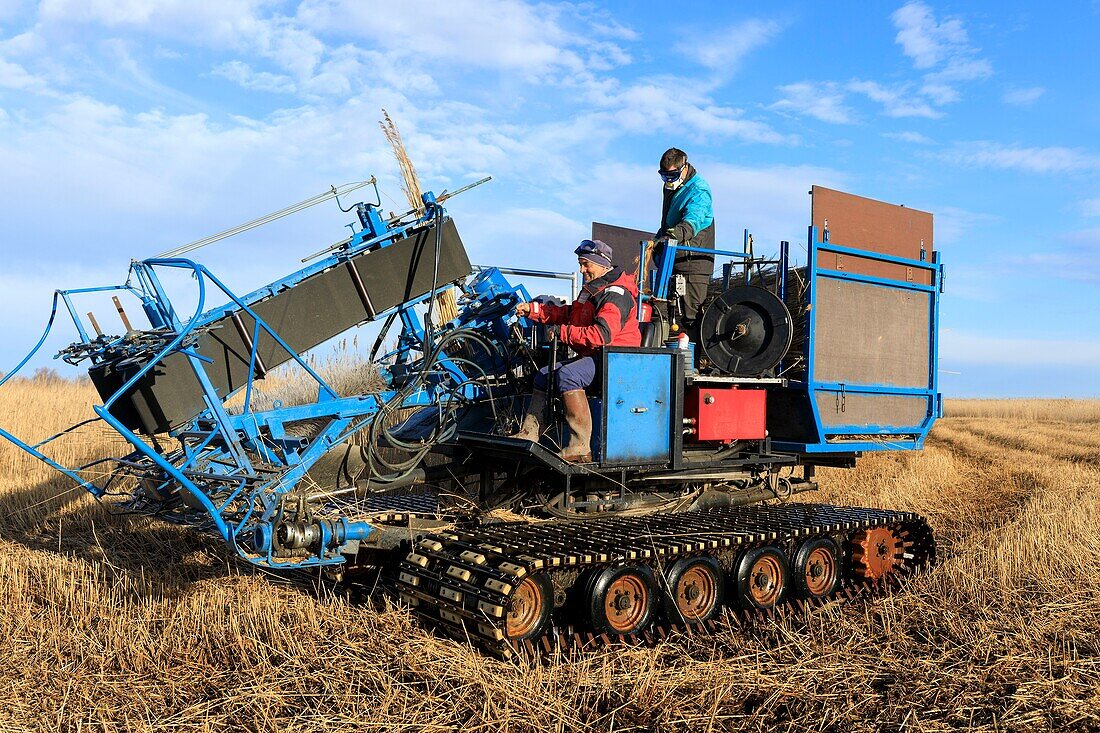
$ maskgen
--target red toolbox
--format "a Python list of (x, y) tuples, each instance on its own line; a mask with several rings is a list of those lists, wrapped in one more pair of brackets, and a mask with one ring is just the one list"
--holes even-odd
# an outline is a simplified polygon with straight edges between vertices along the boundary
[(766, 391), (761, 389), (741, 389), (731, 386), (691, 386), (685, 390), (684, 418), (694, 420), (686, 425), (694, 431), (685, 435), (685, 440), (704, 441), (723, 441), (762, 439), (766, 437)]

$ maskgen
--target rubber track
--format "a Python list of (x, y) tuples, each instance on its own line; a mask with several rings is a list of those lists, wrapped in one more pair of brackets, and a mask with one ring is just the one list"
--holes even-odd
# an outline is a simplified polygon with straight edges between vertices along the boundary
[[(801, 542), (816, 537), (847, 538), (859, 530), (877, 527), (893, 527), (902, 539), (901, 568), (890, 577), (892, 583), (934, 563), (936, 546), (926, 521), (915, 513), (814, 504), (740, 506), (644, 517), (614, 517), (580, 521), (520, 522), (486, 525), (475, 530), (444, 532), (422, 538), (400, 565), (397, 586), (401, 599), (423, 618), (459, 640), (466, 640), (493, 654), (508, 658), (518, 653), (549, 654), (570, 647), (618, 643), (651, 644), (678, 630), (697, 634), (701, 627), (660, 621), (630, 637), (589, 634), (574, 626), (552, 627), (541, 637), (516, 643), (504, 637), (504, 620), (511, 597), (525, 575), (542, 571), (584, 570), (639, 561), (659, 571), (665, 560), (726, 552), (740, 553), (757, 546)], [(819, 602), (856, 596), (882, 584), (849, 578), (842, 540), (842, 583), (836, 594)], [(784, 611), (782, 607), (768, 612), (740, 613), (744, 620)], [(783, 603), (788, 608), (808, 605), (795, 598)], [(702, 625), (714, 631), (714, 621)], [(737, 620), (734, 607), (726, 611)]]

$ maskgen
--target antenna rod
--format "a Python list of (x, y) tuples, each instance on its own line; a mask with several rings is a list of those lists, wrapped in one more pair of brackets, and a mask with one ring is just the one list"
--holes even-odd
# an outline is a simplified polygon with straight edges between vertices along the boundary
[(296, 213), (332, 198), (349, 193), (365, 186), (376, 183), (376, 179), (373, 175), (370, 180), (344, 184), (339, 187), (333, 187), (328, 191), (295, 204), (216, 234), (167, 251), (158, 255), (157, 258), (166, 258), (179, 256), (216, 242), (271, 222), (283, 217)]

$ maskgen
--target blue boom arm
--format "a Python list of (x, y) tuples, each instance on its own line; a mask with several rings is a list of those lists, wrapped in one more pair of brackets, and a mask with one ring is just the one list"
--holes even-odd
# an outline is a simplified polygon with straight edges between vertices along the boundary
[[(349, 518), (344, 510), (318, 511), (315, 502), (305, 501), (310, 492), (309, 472), (321, 459), (363, 432), (382, 442), (399, 440), (387, 425), (400, 410), (433, 405), (440, 419), (425, 445), (453, 430), (454, 409), (494, 399), (494, 379), (513, 366), (502, 347), (519, 321), (513, 314), (515, 303), (530, 300), (525, 289), (512, 286), (497, 269), (484, 269), (463, 285), (458, 318), (434, 327), (420, 315), (426, 304), (452, 284), (433, 281), (429, 291), (374, 316), (402, 324), (396, 349), (378, 359), (385, 390), (343, 398), (255, 309), (265, 299), (299, 286), (312, 276), (345, 264), (357, 254), (381, 249), (426, 226), (441, 226), (446, 212), (430, 192), (423, 197), (424, 208), (384, 222), (373, 204), (356, 206), (362, 229), (310, 266), (243, 296), (238, 296), (207, 268), (188, 259), (163, 258), (132, 262), (125, 284), (57, 291), (43, 336), (0, 385), (15, 377), (40, 350), (54, 325), (59, 305), (65, 304), (79, 339), (56, 355), (71, 364), (142, 363), (93, 413), (120, 434), (133, 451), (72, 468), (47, 456), (46, 447), (69, 430), (32, 445), (0, 427), (0, 436), (62, 472), (98, 498), (109, 498), (124, 510), (151, 513), (168, 520), (201, 527), (220, 535), (243, 559), (260, 566), (287, 568), (344, 563), (341, 550), (374, 531), (368, 518)], [(141, 435), (112, 409), (171, 357), (185, 359), (201, 392), (203, 409), (183, 425), (163, 435)], [(263, 336), (290, 354), (297, 367), (317, 385), (317, 398), (309, 404), (253, 409), (253, 380), (263, 376), (259, 350)], [(228, 314), (251, 318), (247, 377), (241, 388), (219, 391), (211, 376), (212, 360), (197, 349), (200, 337), (223, 322)], [(119, 336), (89, 335), (73, 304), (73, 296), (116, 291), (137, 297), (152, 328)], [(161, 285), (158, 270), (183, 269), (194, 275), (198, 305), (189, 317), (181, 318)], [(406, 479), (427, 452), (425, 448), (405, 462), (370, 465), (365, 480), (378, 486)], [(106, 479), (86, 478), (91, 469), (107, 462), (115, 466)], [(212, 289), (228, 298), (226, 305), (204, 311)], [(226, 405), (243, 390), (243, 402), (234, 410)], [(355, 485), (329, 494), (355, 494)]]

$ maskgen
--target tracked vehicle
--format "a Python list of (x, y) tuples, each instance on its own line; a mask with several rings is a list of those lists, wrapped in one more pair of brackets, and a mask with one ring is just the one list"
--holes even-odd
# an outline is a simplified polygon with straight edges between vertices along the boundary
[[(426, 193), (406, 215), (384, 217), (376, 204), (359, 202), (353, 235), (310, 259), (308, 266), (250, 293), (239, 296), (203, 264), (174, 255), (133, 262), (123, 285), (57, 291), (47, 329), (20, 369), (42, 348), (60, 310), (70, 315), (78, 338), (57, 357), (85, 369), (102, 399), (90, 421), (108, 425), (127, 441), (129, 451), (82, 466), (65, 466), (50, 457), (52, 446), (81, 426), (33, 444), (0, 428), (0, 435), (65, 474), (118, 511), (146, 513), (217, 535), (242, 561), (278, 572), (317, 568), (343, 583), (380, 568), (384, 583), (431, 625), (501, 655), (579, 644), (660, 639), (672, 629), (705, 630), (724, 613), (752, 616), (795, 603), (814, 604), (894, 582), (934, 562), (935, 543), (925, 520), (908, 512), (803, 503), (818, 466), (850, 467), (866, 451), (918, 450), (942, 408), (936, 382), (938, 308), (944, 271), (932, 244), (932, 215), (814, 186), (805, 264), (794, 267), (785, 241), (776, 260), (755, 256), (749, 235), (740, 249), (714, 251), (722, 270), (705, 310), (695, 356), (675, 339), (676, 281), (669, 278), (678, 244), (671, 241), (654, 262), (655, 244), (640, 232), (594, 224), (641, 286), (642, 347), (604, 349), (589, 399), (595, 422), (591, 464), (567, 463), (557, 456), (563, 428), (553, 402), (540, 443), (510, 438), (525, 408), (532, 374), (567, 353), (543, 328), (515, 315), (515, 306), (532, 298), (507, 276), (556, 277), (559, 273), (472, 266), (456, 225), (442, 206), (449, 196)], [(311, 364), (306, 353), (345, 331), (374, 321), (383, 324), (365, 369), (376, 369), (379, 386), (361, 394), (340, 394)], [(315, 385), (316, 397), (293, 405), (261, 397), (263, 383), (292, 368)], [(123, 328), (113, 336), (76, 304), (91, 293), (113, 294)], [(181, 271), (191, 276), (195, 307), (184, 313), (173, 304), (162, 276)]]

